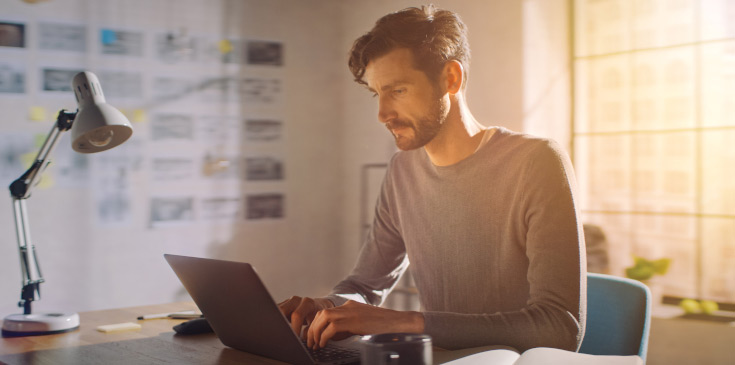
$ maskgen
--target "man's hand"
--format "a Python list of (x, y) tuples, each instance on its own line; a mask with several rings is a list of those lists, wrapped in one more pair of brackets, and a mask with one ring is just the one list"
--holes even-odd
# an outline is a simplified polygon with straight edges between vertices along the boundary
[(278, 304), (280, 310), (281, 310), (285, 317), (289, 319), (293, 330), (300, 337), (302, 326), (310, 324), (313, 320), (317, 312), (321, 310), (334, 307), (334, 304), (329, 300), (325, 298), (313, 298), (294, 296)]
[(329, 339), (346, 333), (356, 335), (374, 334), (395, 332), (422, 333), (424, 329), (424, 319), (422, 314), (418, 312), (409, 312), (397, 311), (351, 301), (347, 301), (344, 305), (319, 311), (311, 322), (307, 334), (307, 346), (316, 349), (325, 347)]

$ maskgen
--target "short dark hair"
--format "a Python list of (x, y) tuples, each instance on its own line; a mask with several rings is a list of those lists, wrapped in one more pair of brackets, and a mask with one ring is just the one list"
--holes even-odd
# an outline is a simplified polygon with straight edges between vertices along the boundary
[(375, 59), (384, 55), (395, 49), (406, 48), (412, 52), (416, 68), (424, 72), (430, 80), (437, 82), (442, 69), (448, 61), (455, 60), (463, 64), (465, 82), (463, 88), (465, 87), (469, 71), (470, 51), (467, 35), (467, 27), (456, 13), (446, 10), (437, 9), (432, 5), (425, 5), (420, 8), (414, 7), (407, 8), (384, 16), (378, 20), (373, 28), (354, 42), (348, 63), (350, 70), (358, 83), (367, 85), (363, 78), (368, 63)]

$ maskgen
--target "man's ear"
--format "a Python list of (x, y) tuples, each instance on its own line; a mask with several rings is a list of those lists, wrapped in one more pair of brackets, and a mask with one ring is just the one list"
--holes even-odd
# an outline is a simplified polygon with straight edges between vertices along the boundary
[(455, 60), (452, 60), (445, 63), (444, 70), (446, 91), (451, 94), (455, 94), (459, 93), (465, 80), (464, 79), (463, 65), (459, 61)]

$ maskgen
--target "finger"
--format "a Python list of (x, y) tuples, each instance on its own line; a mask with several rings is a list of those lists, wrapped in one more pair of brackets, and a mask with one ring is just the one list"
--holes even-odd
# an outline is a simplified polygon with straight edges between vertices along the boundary
[(314, 343), (315, 343), (314, 339), (314, 335), (313, 331), (320, 319), (321, 313), (321, 311), (318, 311), (306, 331), (307, 342), (307, 346), (308, 348), (312, 348)]
[(301, 313), (298, 308), (296, 310), (291, 313), (290, 323), (292, 329), (297, 336), (301, 336), (301, 333), (302, 327), (304, 323), (304, 319)]
[(309, 334), (311, 339), (310, 347), (314, 349), (318, 349), (320, 341), (321, 334), (325, 327), (329, 326), (329, 313), (325, 310), (323, 310), (318, 312), (314, 319), (309, 328)]
[(293, 311), (298, 305), (302, 300), (302, 298), (297, 296), (294, 296), (278, 304), (279, 308), (286, 317), (288, 318)]
[(322, 331), (321, 336), (318, 343), (319, 343), (319, 347), (326, 347), (328, 341), (334, 337), (338, 332), (336, 323), (332, 322)]

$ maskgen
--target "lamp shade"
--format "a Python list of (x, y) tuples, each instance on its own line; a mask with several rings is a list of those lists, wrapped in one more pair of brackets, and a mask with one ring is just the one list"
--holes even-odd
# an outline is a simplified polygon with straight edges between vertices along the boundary
[(127, 118), (117, 109), (106, 103), (98, 78), (94, 73), (86, 71), (77, 74), (74, 78), (72, 83), (78, 106), (78, 111), (73, 123), (71, 131), (73, 150), (80, 153), (91, 153), (100, 152), (118, 146), (127, 140), (132, 134), (132, 128)]

